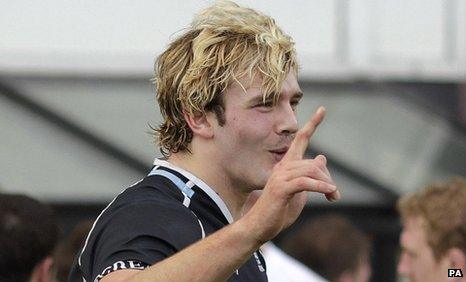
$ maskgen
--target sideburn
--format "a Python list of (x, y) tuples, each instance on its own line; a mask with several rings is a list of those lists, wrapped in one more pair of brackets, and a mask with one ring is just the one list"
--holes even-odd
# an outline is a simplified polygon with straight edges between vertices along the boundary
[(224, 105), (223, 98), (222, 94), (217, 94), (215, 98), (208, 104), (206, 105), (205, 109), (208, 111), (213, 111), (217, 119), (219, 126), (223, 126), (226, 122), (225, 111)]
[(226, 122), (225, 113), (224, 109), (222, 105), (215, 105), (212, 110), (213, 110), (217, 119), (219, 126), (223, 126), (225, 123)]

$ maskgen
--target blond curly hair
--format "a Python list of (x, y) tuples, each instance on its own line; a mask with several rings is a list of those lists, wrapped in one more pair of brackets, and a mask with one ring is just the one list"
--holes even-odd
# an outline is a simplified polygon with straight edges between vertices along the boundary
[(424, 221), (425, 234), (427, 235), (427, 243), (431, 248), (436, 260), (440, 260), (450, 248), (458, 248), (466, 254), (466, 179), (462, 178), (457, 178), (448, 182), (442, 183), (435, 183), (415, 193), (402, 198), (398, 202), (398, 209), (401, 215), (402, 222), (409, 218), (416, 217), (421, 217)]
[[(240, 78), (248, 78), (253, 79), (257, 74), (262, 79), (261, 86), (264, 101), (270, 97), (274, 101), (278, 100), (282, 83), (290, 71), (297, 73), (298, 67), (293, 39), (283, 32), (277, 25), (273, 19), (252, 9), (246, 8), (229, 1), (221, 1), (203, 10), (195, 16), (189, 29), (178, 38), (169, 44), (168, 48), (157, 58), (155, 65), (155, 76), (153, 80), (156, 85), (157, 99), (164, 122), (155, 131), (156, 140), (164, 157), (180, 151), (187, 150), (193, 136), (192, 132), (185, 120), (183, 113), (194, 115), (200, 114), (210, 111), (214, 112), (220, 125), (225, 124), (222, 94), (233, 81), (239, 82)], [(240, 83), (245, 92), (245, 86)]]

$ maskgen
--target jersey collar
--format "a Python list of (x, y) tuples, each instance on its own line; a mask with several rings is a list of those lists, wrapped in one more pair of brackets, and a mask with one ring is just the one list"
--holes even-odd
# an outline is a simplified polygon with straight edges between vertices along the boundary
[(202, 190), (213, 200), (229, 223), (233, 223), (233, 218), (225, 203), (214, 190), (203, 181), (191, 173), (187, 171), (168, 162), (168, 161), (156, 158), (154, 161), (154, 166), (163, 166), (178, 172), (187, 178), (191, 181)]

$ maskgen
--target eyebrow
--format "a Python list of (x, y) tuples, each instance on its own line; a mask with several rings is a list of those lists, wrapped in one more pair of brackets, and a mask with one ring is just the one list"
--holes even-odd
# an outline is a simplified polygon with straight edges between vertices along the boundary
[[(261, 104), (263, 101), (263, 97), (264, 96), (260, 95), (258, 96), (257, 96), (248, 101), (247, 103), (249, 106), (253, 106), (259, 104)], [(304, 94), (300, 91), (299, 91), (295, 93), (294, 94), (291, 98), (291, 100), (300, 100), (303, 96)], [(266, 102), (269, 101), (274, 100), (272, 99), (274, 98), (270, 97), (265, 100)]]

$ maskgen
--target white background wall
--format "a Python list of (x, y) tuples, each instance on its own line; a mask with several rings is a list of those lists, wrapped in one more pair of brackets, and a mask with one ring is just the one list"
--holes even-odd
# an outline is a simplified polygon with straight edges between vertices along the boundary
[[(466, 0), (357, 0), (341, 1), (335, 0), (249, 1), (243, 0), (237, 2), (260, 10), (276, 18), (280, 25), (295, 38), (302, 65), (303, 79), (313, 78), (331, 80), (338, 80), (356, 77), (410, 79), (422, 80), (431, 79), (457, 81), (466, 78)], [(203, 0), (139, 1), (44, 0), (40, 1), (18, 0), (5, 0), (0, 3), (0, 74), (46, 74), (150, 76), (155, 55), (160, 52), (175, 33), (188, 26), (194, 13), (212, 2)]]

